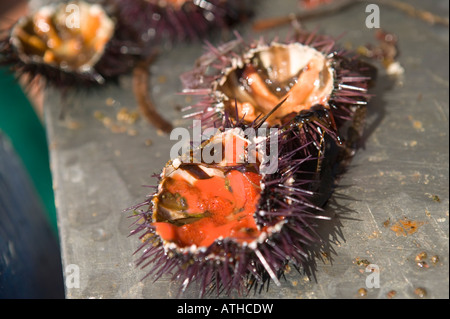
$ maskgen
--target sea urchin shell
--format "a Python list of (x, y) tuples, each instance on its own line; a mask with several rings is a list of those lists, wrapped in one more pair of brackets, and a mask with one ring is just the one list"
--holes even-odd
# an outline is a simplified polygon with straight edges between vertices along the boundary
[(48, 83), (58, 87), (70, 87), (100, 85), (124, 73), (130, 69), (133, 63), (133, 57), (123, 30), (119, 30), (117, 20), (108, 15), (102, 6), (81, 1), (74, 1), (62, 4), (54, 4), (42, 7), (32, 14), (21, 19), (12, 27), (9, 35), (0, 42), (0, 64), (8, 65), (19, 77), (25, 74), (30, 74), (32, 78), (39, 74), (44, 76)]
[(121, 19), (128, 22), (129, 27), (134, 29), (144, 41), (152, 41), (164, 38), (177, 41), (203, 38), (209, 32), (214, 29), (224, 29), (250, 15), (248, 0), (115, 0), (119, 9)]
[[(360, 135), (366, 107), (369, 98), (368, 89), (376, 76), (376, 68), (336, 48), (335, 42), (331, 37), (300, 31), (284, 43), (276, 41), (267, 42), (262, 39), (248, 43), (238, 35), (236, 39), (218, 47), (208, 46), (209, 50), (196, 61), (196, 68), (182, 75), (184, 94), (203, 97), (198, 103), (185, 109), (192, 112), (184, 117), (201, 119), (204, 126), (211, 126), (221, 121), (225, 113), (236, 114), (248, 124), (270, 111), (270, 105), (274, 105), (287, 97), (286, 103), (267, 121), (270, 126), (282, 127), (293, 120), (297, 116), (319, 109), (327, 113), (332, 126), (329, 132), (339, 140), (349, 136), (342, 130), (350, 127)], [(324, 126), (317, 122), (317, 126)]]
[[(228, 119), (223, 121), (221, 129), (198, 148), (168, 162), (161, 175), (157, 192), (144, 202), (131, 208), (137, 216), (135, 227), (131, 234), (139, 234), (143, 245), (136, 251), (142, 253), (137, 263), (141, 268), (151, 267), (147, 275), (158, 278), (169, 273), (182, 284), (180, 291), (184, 291), (193, 281), (199, 284), (201, 296), (215, 289), (219, 293), (243, 292), (253, 286), (264, 286), (270, 279), (280, 285), (279, 279), (288, 263), (300, 267), (312, 259), (308, 246), (321, 241), (314, 228), (316, 219), (329, 219), (321, 214), (321, 181), (330, 181), (317, 171), (322, 156), (311, 143), (302, 144), (297, 137), (298, 127), (293, 126), (284, 130), (272, 129), (270, 133), (258, 121), (251, 125), (237, 124)], [(269, 164), (264, 156), (274, 151), (268, 149), (277, 144), (273, 158), (277, 161), (276, 170), (268, 171)], [(322, 137), (325, 150), (335, 142), (324, 133)], [(196, 154), (201, 154), (201, 160), (194, 161)], [(228, 153), (230, 145), (233, 151)]]
[[(203, 127), (220, 127), (219, 132), (193, 151), (169, 162), (162, 172), (157, 192), (146, 201), (133, 208), (138, 216), (136, 227), (132, 234), (141, 234), (143, 252), (138, 262), (142, 267), (151, 266), (149, 273), (157, 278), (169, 272), (182, 284), (182, 291), (194, 281), (199, 282), (201, 296), (212, 286), (219, 292), (241, 291), (256, 284), (264, 285), (269, 279), (278, 284), (288, 262), (307, 271), (306, 264), (311, 261), (311, 246), (321, 241), (315, 229), (315, 219), (327, 219), (321, 212), (332, 191), (336, 166), (349, 157), (355, 147), (353, 133), (361, 134), (366, 105), (369, 98), (367, 90), (376, 73), (373, 67), (354, 58), (349, 58), (334, 48), (334, 41), (327, 37), (299, 32), (294, 39), (286, 43), (258, 41), (248, 44), (240, 37), (217, 48), (213, 47), (197, 61), (196, 68), (182, 76), (185, 94), (204, 96), (199, 103), (189, 108), (195, 110), (188, 117), (201, 119)], [(268, 154), (274, 142), (276, 146), (276, 169), (267, 174), (267, 161), (249, 161), (251, 154)], [(243, 140), (244, 148), (234, 156), (226, 157), (220, 151), (238, 142)], [(220, 145), (211, 152), (220, 155), (212, 165), (202, 157), (200, 161), (193, 161), (195, 154), (210, 154), (213, 145)], [(238, 134), (262, 128), (269, 129), (275, 134)]]

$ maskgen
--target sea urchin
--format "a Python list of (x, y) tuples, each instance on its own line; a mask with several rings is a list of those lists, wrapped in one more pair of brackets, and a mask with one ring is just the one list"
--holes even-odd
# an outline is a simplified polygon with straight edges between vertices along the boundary
[[(299, 268), (311, 260), (311, 253), (308, 248), (315, 243), (320, 243), (320, 239), (315, 230), (315, 219), (329, 219), (321, 214), (320, 206), (323, 202), (321, 181), (328, 183), (329, 178), (316, 170), (323, 159), (312, 143), (300, 144), (297, 136), (298, 126), (283, 130), (274, 129), (270, 131), (258, 121), (249, 126), (227, 120), (214, 136), (201, 143), (201, 147), (168, 162), (161, 175), (157, 191), (142, 203), (131, 208), (137, 216), (134, 229), (131, 234), (139, 234), (142, 244), (137, 251), (141, 253), (137, 265), (143, 268), (151, 267), (146, 276), (158, 278), (169, 273), (181, 284), (180, 291), (184, 291), (192, 282), (198, 282), (200, 296), (215, 289), (219, 293), (244, 292), (251, 287), (263, 286), (271, 280), (278, 284), (288, 262)], [(267, 154), (272, 154), (271, 159), (276, 161), (275, 169), (268, 170), (272, 163), (267, 160)], [(324, 135), (324, 145), (334, 141)], [(194, 157), (199, 154), (202, 160), (196, 161)]]
[[(203, 128), (219, 127), (219, 131), (196, 148), (168, 162), (161, 175), (157, 191), (146, 201), (132, 208), (138, 216), (132, 235), (139, 233), (143, 244), (137, 251), (143, 251), (137, 265), (151, 268), (148, 274), (158, 278), (170, 272), (181, 284), (181, 292), (194, 281), (200, 285), (200, 296), (214, 287), (218, 293), (242, 292), (250, 287), (263, 286), (271, 280), (278, 285), (287, 263), (307, 271), (307, 265), (312, 259), (312, 246), (322, 241), (315, 228), (317, 219), (329, 219), (321, 212), (332, 192), (337, 167), (354, 152), (356, 137), (361, 135), (366, 105), (369, 97), (367, 90), (376, 73), (373, 67), (355, 58), (350, 58), (334, 48), (334, 42), (327, 37), (306, 33), (297, 33), (295, 39), (286, 43), (257, 41), (247, 45), (240, 37), (217, 48), (210, 46), (210, 51), (199, 59), (195, 69), (183, 75), (185, 94), (204, 96), (199, 103), (191, 107), (194, 111), (188, 117), (202, 120)], [(231, 147), (235, 151), (231, 156), (225, 151)], [(267, 162), (267, 154), (275, 154), (271, 159)], [(274, 162), (275, 169), (267, 170)]]
[(152, 42), (163, 39), (165, 40), (178, 41), (191, 40), (204, 38), (211, 30), (218, 29), (227, 29), (232, 25), (244, 19), (250, 15), (248, 0), (115, 0), (121, 19), (140, 36), (142, 41)]
[(53, 4), (42, 7), (35, 12), (20, 19), (0, 42), (0, 64), (9, 66), (18, 77), (28, 74), (31, 79), (38, 75), (42, 75), (48, 84), (62, 88), (87, 87), (101, 85), (130, 70), (134, 62), (133, 44), (127, 40), (129, 32), (118, 25), (117, 19), (111, 16), (98, 4), (92, 4), (82, 1), (72, 1), (67, 3)]

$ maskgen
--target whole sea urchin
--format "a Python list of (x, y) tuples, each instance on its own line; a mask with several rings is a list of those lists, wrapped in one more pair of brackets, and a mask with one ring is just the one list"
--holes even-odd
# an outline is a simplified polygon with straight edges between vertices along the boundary
[(42, 75), (48, 84), (62, 88), (86, 87), (100, 85), (110, 80), (114, 80), (120, 75), (130, 70), (134, 63), (136, 53), (134, 49), (136, 45), (128, 40), (130, 31), (120, 26), (120, 22), (108, 13), (98, 4), (92, 4), (82, 1), (72, 1), (67, 3), (44, 6), (33, 13), (20, 19), (0, 42), (0, 64), (9, 66), (16, 76), (30, 75), (31, 80), (38, 75)]

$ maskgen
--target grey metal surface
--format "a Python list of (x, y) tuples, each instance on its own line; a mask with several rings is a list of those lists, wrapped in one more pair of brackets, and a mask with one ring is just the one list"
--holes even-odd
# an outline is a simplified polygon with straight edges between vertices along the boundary
[[(271, 284), (269, 291), (251, 298), (361, 298), (358, 289), (366, 288), (368, 294), (363, 298), (388, 298), (391, 291), (396, 291), (395, 298), (418, 298), (416, 288), (424, 288), (427, 293), (426, 298), (448, 298), (449, 226), (449, 112), (448, 27), (433, 26), (392, 9), (381, 6), (381, 28), (399, 35), (400, 60), (405, 72), (401, 78), (394, 80), (381, 71), (374, 98), (369, 107), (365, 145), (355, 156), (327, 210), (330, 216), (341, 215), (331, 224), (323, 226), (322, 233), (330, 239), (330, 253), (317, 259), (314, 281), (292, 270), (280, 288)], [(66, 298), (173, 298), (178, 287), (164, 279), (154, 283), (150, 280), (140, 281), (146, 272), (135, 268), (133, 252), (139, 243), (136, 237), (127, 238), (130, 221), (122, 210), (143, 200), (149, 191), (141, 185), (155, 184), (150, 175), (159, 172), (169, 157), (169, 150), (174, 141), (159, 133), (142, 118), (133, 124), (124, 124), (115, 118), (123, 106), (134, 112), (136, 105), (131, 89), (131, 77), (124, 77), (120, 86), (84, 94), (75, 94), (63, 101), (57, 92), (46, 91), (46, 124), (48, 135), (64, 267), (75, 263), (80, 268), (80, 288), (66, 288)], [(167, 48), (152, 67), (152, 95), (161, 113), (177, 126), (188, 126), (189, 122), (183, 122), (178, 107), (190, 104), (184, 97), (175, 94), (181, 90), (178, 74), (191, 69), (195, 59), (203, 52), (203, 43), (190, 43)], [(374, 30), (365, 28), (365, 4), (358, 4), (343, 12), (306, 22), (305, 27), (335, 36), (345, 34), (340, 43), (355, 47), (374, 41)], [(272, 1), (256, 1), (256, 18), (283, 16), (298, 9), (296, 0)], [(448, 18), (448, 1), (416, 1), (408, 2)], [(365, 272), (366, 262), (379, 266), (380, 288), (367, 288), (366, 279), (371, 273)], [(391, 229), (399, 220), (417, 222), (417, 231), (405, 236)], [(416, 254), (427, 252), (426, 267), (419, 267), (415, 260)], [(69, 111), (65, 120), (61, 121), (59, 115), (62, 102), (69, 106)], [(288, 28), (279, 28), (259, 35), (286, 34)], [(244, 36), (251, 36), (250, 24), (239, 29)], [(197, 297), (196, 291), (189, 291), (184, 297)], [(440, 261), (433, 265), (430, 258), (436, 254)], [(214, 37), (210, 42), (219, 43), (219, 39)]]

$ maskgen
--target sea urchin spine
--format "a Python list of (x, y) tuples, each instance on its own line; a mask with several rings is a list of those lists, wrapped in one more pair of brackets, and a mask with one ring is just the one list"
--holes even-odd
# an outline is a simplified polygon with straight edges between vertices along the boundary
[[(283, 131), (275, 129), (269, 134), (251, 137), (243, 133), (254, 127), (244, 125), (236, 126), (229, 120), (214, 136), (203, 142), (200, 148), (200, 154), (209, 153), (212, 149), (219, 150), (243, 142), (244, 148), (235, 147), (234, 156), (224, 151), (219, 162), (205, 162), (204, 157), (200, 163), (192, 161), (195, 151), (170, 161), (162, 172), (157, 192), (144, 202), (132, 208), (137, 216), (133, 234), (139, 234), (143, 245), (136, 251), (141, 253), (137, 263), (142, 268), (151, 267), (147, 274), (157, 279), (169, 273), (181, 284), (180, 291), (184, 291), (193, 282), (199, 284), (201, 296), (214, 289), (219, 293), (244, 292), (252, 286), (262, 286), (271, 280), (277, 284), (288, 262), (299, 268), (312, 258), (307, 247), (321, 241), (314, 229), (316, 219), (327, 219), (315, 203), (320, 189), (321, 178), (317, 172), (320, 155), (311, 144), (291, 143), (299, 128), (293, 127)], [(265, 162), (259, 155), (249, 156), (252, 150), (260, 154), (267, 154), (271, 143), (276, 142), (278, 151), (275, 157), (278, 161), (276, 172), (265, 174)]]
[[(161, 175), (157, 192), (146, 201), (134, 208), (138, 217), (133, 234), (139, 234), (143, 243), (138, 251), (143, 251), (138, 263), (142, 267), (151, 267), (147, 275), (157, 278), (169, 273), (180, 283), (182, 292), (193, 282), (198, 282), (201, 296), (214, 287), (218, 293), (242, 292), (252, 287), (263, 286), (270, 280), (278, 285), (288, 263), (308, 271), (307, 265), (312, 259), (311, 246), (322, 241), (315, 228), (317, 219), (329, 219), (321, 212), (332, 191), (335, 166), (350, 155), (355, 146), (352, 132), (361, 133), (365, 109), (369, 96), (367, 90), (375, 72), (372, 67), (354, 58), (348, 58), (334, 48), (334, 42), (329, 38), (312, 34), (298, 33), (293, 41), (286, 43), (260, 41), (248, 44), (240, 37), (217, 48), (210, 46), (210, 50), (197, 61), (197, 68), (183, 76), (186, 94), (204, 96), (199, 103), (191, 107), (193, 111), (189, 117), (202, 120), (205, 127), (221, 127), (217, 133), (203, 142), (199, 148), (168, 162)], [(277, 145), (277, 170), (266, 174), (266, 160), (250, 161), (252, 150), (257, 150), (257, 154), (266, 154), (273, 143)], [(211, 154), (221, 154), (216, 162), (192, 161), (195, 154)], [(245, 144), (229, 158), (220, 151), (236, 145), (239, 140)], [(263, 129), (266, 134), (239, 134), (253, 130)]]

